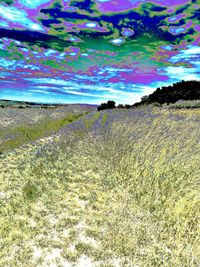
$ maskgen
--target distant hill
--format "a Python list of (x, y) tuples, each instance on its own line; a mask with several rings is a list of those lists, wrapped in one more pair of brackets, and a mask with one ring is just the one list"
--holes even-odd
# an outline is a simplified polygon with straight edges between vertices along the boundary
[(97, 107), (97, 105), (83, 104), (78, 104), (80, 103), (74, 104), (55, 104), (39, 103), (33, 102), (21, 101), (5, 100), (1, 100), (0, 98), (0, 108), (12, 107), (15, 108), (53, 108), (60, 107), (73, 106), (77, 105), (80, 106)]

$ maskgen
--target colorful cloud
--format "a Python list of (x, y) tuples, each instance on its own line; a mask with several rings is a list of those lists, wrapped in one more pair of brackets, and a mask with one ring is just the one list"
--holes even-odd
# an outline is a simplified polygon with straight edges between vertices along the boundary
[(200, 27), (199, 6), (196, 0), (170, 0), (166, 2), (157, 0), (147, 2), (142, 0), (61, 0), (16, 0), (0, 1), (0, 94), (0, 98), (35, 100), (47, 102), (57, 101), (62, 102), (76, 102), (99, 103), (109, 98), (119, 103), (133, 103), (139, 100), (142, 95), (149, 93), (161, 84), (169, 84), (184, 79), (200, 79), (200, 51), (199, 47), (200, 41)]

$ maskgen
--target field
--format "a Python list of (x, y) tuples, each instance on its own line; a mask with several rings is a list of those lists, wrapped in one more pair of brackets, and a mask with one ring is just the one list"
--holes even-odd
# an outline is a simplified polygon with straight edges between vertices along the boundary
[[(43, 105), (25, 105), (24, 102), (18, 102), (21, 104), (16, 104), (15, 102), (11, 103), (9, 107), (0, 108), (0, 153), (5, 151), (19, 146), (42, 137), (51, 135), (59, 130), (63, 126), (96, 109), (94, 106), (82, 105), (73, 105), (57, 106), (50, 105), (44, 109)], [(24, 107), (28, 106), (28, 108), (20, 108), (18, 107)], [(9, 105), (9, 101), (5, 104)]]
[[(26, 140), (23, 144), (4, 143), (8, 141), (6, 135), (2, 135), (0, 163), (0, 266), (5, 267), (21, 266), (40, 267), (46, 266), (57, 267), (135, 267), (152, 266), (195, 267), (200, 266), (200, 164), (199, 160), (200, 150), (200, 109), (169, 109), (165, 107), (153, 107), (148, 106), (134, 109), (117, 109), (98, 112), (94, 109), (86, 110), (82, 108), (77, 113), (69, 110), (71, 120), (60, 121), (68, 115), (64, 112), (60, 112), (65, 115), (53, 119), (60, 122), (43, 126), (44, 118), (32, 125), (46, 129), (30, 136), (27, 128), (20, 140)], [(5, 113), (1, 118), (2, 131), (16, 133), (22, 123), (25, 128), (30, 121), (24, 118), (16, 124), (14, 119), (13, 125), (7, 123), (14, 115), (6, 116), (7, 108), (0, 111)], [(48, 130), (51, 125), (55, 130), (52, 135)], [(24, 109), (16, 112), (36, 112)], [(11, 140), (18, 140), (17, 134)], [(29, 118), (34, 121), (33, 113)]]

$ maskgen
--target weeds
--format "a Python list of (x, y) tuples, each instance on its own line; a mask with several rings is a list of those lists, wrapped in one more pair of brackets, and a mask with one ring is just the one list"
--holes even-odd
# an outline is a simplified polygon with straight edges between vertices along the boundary
[[(199, 134), (200, 124), (198, 110), (172, 110), (150, 107), (141, 109), (104, 111), (106, 115), (91, 115), (91, 120), (83, 129), (81, 119), (73, 125), (69, 124), (62, 133), (62, 138), (45, 144), (39, 143), (27, 149), (22, 147), (4, 157), (0, 163), (1, 172), (0, 183), (1, 212), (0, 221), (0, 266), (57, 266), (118, 266), (122, 267), (143, 266), (151, 266), (196, 267), (200, 265), (200, 211), (199, 184), (200, 170), (199, 166), (200, 138)], [(83, 134), (80, 138), (73, 131), (78, 129), (79, 125)], [(101, 120), (105, 120), (104, 127)], [(92, 121), (96, 126), (92, 127)]]
[(98, 121), (99, 115), (100, 117), (100, 112), (95, 112), (91, 118), (83, 118), (84, 124), (86, 129), (90, 129), (94, 124), (97, 119)]
[(9, 128), (7, 128), (1, 131), (0, 136), (4, 141), (0, 144), (0, 152), (2, 153), (7, 150), (16, 148), (27, 143), (52, 134), (56, 132), (61, 128), (67, 124), (68, 124), (76, 120), (82, 116), (84, 114), (72, 114), (68, 113), (64, 118), (57, 119), (57, 120), (49, 118), (50, 119), (44, 119), (37, 123), (30, 125), (22, 125)]
[(186, 100), (188, 101), (184, 100), (180, 100), (175, 103), (168, 105), (169, 110), (170, 108), (175, 109), (189, 109), (200, 108), (200, 100)]

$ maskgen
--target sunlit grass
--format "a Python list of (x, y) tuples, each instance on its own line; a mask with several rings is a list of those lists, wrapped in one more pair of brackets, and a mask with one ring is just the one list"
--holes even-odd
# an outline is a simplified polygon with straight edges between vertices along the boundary
[(106, 123), (108, 115), (107, 117), (107, 113), (104, 113), (102, 117), (102, 125), (104, 125)]
[(90, 129), (94, 124), (97, 119), (98, 121), (99, 115), (100, 117), (100, 112), (95, 112), (91, 118), (83, 118), (83, 121), (86, 129)]
[(62, 127), (76, 120), (82, 116), (84, 115), (82, 114), (77, 114), (69, 113), (64, 117), (59, 119), (47, 118), (43, 119), (38, 122), (31, 125), (26, 125), (26, 124), (18, 126), (7, 127), (7, 128), (1, 130), (0, 135), (0, 139), (1, 137), (4, 141), (0, 145), (0, 153), (2, 153), (7, 150), (15, 148), (28, 142), (36, 140), (45, 136), (47, 136), (56, 132)]
[[(52, 266), (99, 266), (103, 267), (114, 266), (126, 267), (131, 266), (152, 266), (195, 267), (200, 265), (200, 198), (199, 194), (200, 176), (199, 156), (200, 152), (200, 115), (198, 110), (189, 111), (185, 110), (172, 110), (157, 108), (141, 109), (135, 111), (117, 110), (110, 112), (105, 111), (101, 117), (99, 112), (84, 120), (85, 126), (85, 134), (81, 135), (72, 132), (58, 140), (44, 144), (38, 143), (27, 148), (20, 148), (6, 156), (0, 162), (1, 173), (0, 182), (1, 215), (0, 220), (0, 266)], [(102, 127), (101, 131), (88, 131), (98, 119)]]
[(168, 105), (168, 108), (179, 109), (187, 109), (200, 108), (200, 100), (180, 100), (175, 103)]

